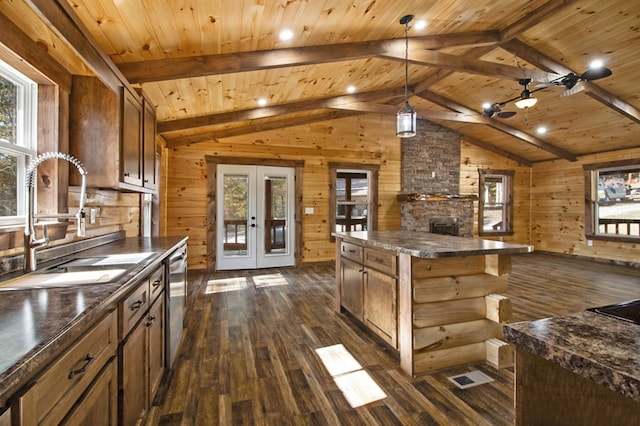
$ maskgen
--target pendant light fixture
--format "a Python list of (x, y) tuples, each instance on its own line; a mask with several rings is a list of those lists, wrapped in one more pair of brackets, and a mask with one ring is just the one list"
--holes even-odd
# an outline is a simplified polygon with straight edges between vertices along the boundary
[(400, 24), (405, 25), (405, 95), (404, 106), (397, 112), (397, 136), (403, 138), (412, 137), (416, 135), (416, 112), (411, 106), (408, 101), (408, 24), (413, 19), (413, 15), (405, 15), (400, 20)]

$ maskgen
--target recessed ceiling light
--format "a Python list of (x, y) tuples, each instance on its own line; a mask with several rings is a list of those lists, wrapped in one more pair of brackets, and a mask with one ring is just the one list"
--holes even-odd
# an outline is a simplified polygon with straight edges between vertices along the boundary
[(418, 20), (415, 24), (414, 26), (415, 30), (421, 30), (426, 28), (427, 26), (427, 21), (425, 20)]
[(543, 126), (539, 126), (537, 129), (537, 133), (541, 135), (542, 135), (546, 134), (547, 130), (547, 128)]
[(267, 104), (267, 100), (264, 98), (259, 98), (257, 102), (259, 106), (265, 106)]
[(285, 29), (281, 31), (279, 35), (280, 40), (285, 41), (291, 40), (293, 37), (293, 31), (288, 29)]
[(351, 85), (347, 87), (347, 92), (351, 94), (351, 93), (355, 93), (356, 89), (355, 86)]

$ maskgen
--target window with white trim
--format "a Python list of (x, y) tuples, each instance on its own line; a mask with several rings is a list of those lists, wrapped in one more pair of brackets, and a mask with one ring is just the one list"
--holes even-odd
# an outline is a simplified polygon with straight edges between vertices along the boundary
[(0, 225), (11, 225), (24, 223), (26, 189), (25, 184), (25, 172), (31, 158), (37, 154), (37, 101), (38, 89), (37, 84), (4, 62), (0, 60)]

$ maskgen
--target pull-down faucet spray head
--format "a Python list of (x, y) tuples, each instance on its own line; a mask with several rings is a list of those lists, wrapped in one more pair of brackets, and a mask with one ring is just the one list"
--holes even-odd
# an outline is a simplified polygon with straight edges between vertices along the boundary
[[(32, 161), (29, 165), (26, 172), (27, 202), (27, 215), (24, 233), (24, 270), (28, 272), (36, 270), (36, 259), (35, 252), (36, 248), (46, 246), (49, 242), (46, 226), (43, 229), (43, 238), (37, 240), (35, 230), (35, 220), (36, 216), (34, 212), (35, 206), (35, 178), (37, 167), (43, 162), (50, 159), (62, 159), (67, 161), (74, 165), (80, 173), (82, 178), (80, 203), (78, 211), (75, 217), (77, 221), (77, 236), (84, 236), (86, 232), (86, 222), (84, 208), (86, 196), (86, 178), (87, 172), (81, 162), (71, 155), (57, 152), (48, 152), (42, 154)], [(63, 218), (69, 218), (75, 216), (66, 214), (50, 215), (50, 217)]]

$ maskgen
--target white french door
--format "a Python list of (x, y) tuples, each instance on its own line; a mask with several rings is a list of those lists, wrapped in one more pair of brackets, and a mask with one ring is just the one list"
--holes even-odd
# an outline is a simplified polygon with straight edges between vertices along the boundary
[(295, 224), (294, 220), (295, 204), (295, 172), (293, 168), (281, 167), (221, 164), (217, 166), (216, 215), (216, 270), (249, 269), (295, 265)]

